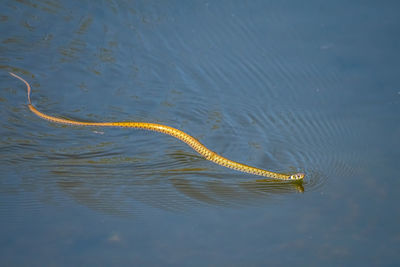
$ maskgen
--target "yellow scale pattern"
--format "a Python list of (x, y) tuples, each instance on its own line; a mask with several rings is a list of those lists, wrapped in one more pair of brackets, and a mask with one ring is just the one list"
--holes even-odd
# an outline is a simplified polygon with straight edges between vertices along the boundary
[(51, 116), (43, 113), (38, 110), (32, 105), (30, 97), (31, 89), (29, 83), (19, 76), (10, 72), (11, 75), (25, 83), (27, 87), (28, 102), (28, 106), (31, 111), (39, 117), (49, 121), (62, 124), (66, 124), (84, 126), (116, 127), (134, 128), (154, 131), (163, 133), (174, 137), (182, 141), (187, 144), (206, 159), (219, 165), (239, 171), (261, 176), (283, 180), (302, 180), (306, 174), (302, 173), (298, 173), (290, 175), (273, 172), (239, 163), (228, 159), (212, 151), (199, 142), (198, 140), (182, 131), (168, 126), (154, 123), (140, 122), (86, 122), (64, 119)]

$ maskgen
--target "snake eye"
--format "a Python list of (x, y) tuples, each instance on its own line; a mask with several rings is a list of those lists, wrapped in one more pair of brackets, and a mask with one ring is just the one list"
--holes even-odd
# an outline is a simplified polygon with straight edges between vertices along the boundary
[(298, 173), (291, 175), (289, 178), (289, 180), (298, 180), (303, 179), (304, 175), (305, 174), (299, 173)]

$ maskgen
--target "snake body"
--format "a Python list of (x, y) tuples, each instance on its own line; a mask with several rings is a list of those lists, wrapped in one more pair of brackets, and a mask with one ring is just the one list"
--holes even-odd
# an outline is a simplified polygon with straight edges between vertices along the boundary
[(159, 132), (172, 136), (184, 142), (206, 159), (219, 165), (239, 171), (256, 175), (282, 180), (302, 180), (306, 174), (303, 173), (298, 173), (290, 175), (278, 173), (250, 166), (230, 160), (210, 150), (195, 138), (188, 134), (175, 128), (160, 124), (144, 122), (86, 122), (60, 118), (54, 117), (43, 113), (38, 110), (32, 105), (30, 96), (31, 92), (31, 88), (28, 82), (16, 74), (10, 72), (11, 75), (25, 83), (27, 88), (28, 106), (31, 112), (32, 112), (41, 118), (55, 123), (64, 124), (83, 126), (115, 127), (135, 128)]

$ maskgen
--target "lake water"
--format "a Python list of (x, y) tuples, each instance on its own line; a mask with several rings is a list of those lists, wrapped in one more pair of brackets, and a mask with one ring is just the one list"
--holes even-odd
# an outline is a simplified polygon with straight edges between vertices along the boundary
[[(292, 265), (315, 266), (395, 266), (400, 264), (400, 214), (399, 209), (400, 193), (400, 22), (398, 1), (187, 1), (75, 1), (11, 0), (2, 2), (0, 13), (0, 241), (0, 266), (283, 266)], [(132, 129), (70, 126), (57, 124), (40, 119), (27, 108), (26, 86), (7, 72), (19, 74), (32, 85), (32, 103), (45, 114), (82, 121), (139, 121), (160, 123), (180, 129), (194, 136), (212, 150), (232, 160), (282, 173), (306, 172), (303, 183), (277, 182), (224, 168), (204, 159), (179, 140), (157, 133)]]

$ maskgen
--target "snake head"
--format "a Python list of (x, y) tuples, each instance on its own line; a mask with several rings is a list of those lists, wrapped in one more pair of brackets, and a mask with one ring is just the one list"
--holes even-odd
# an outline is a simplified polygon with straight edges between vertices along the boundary
[(305, 174), (303, 173), (295, 173), (297, 174), (290, 175), (288, 179), (289, 180), (300, 180), (304, 178), (305, 176)]

